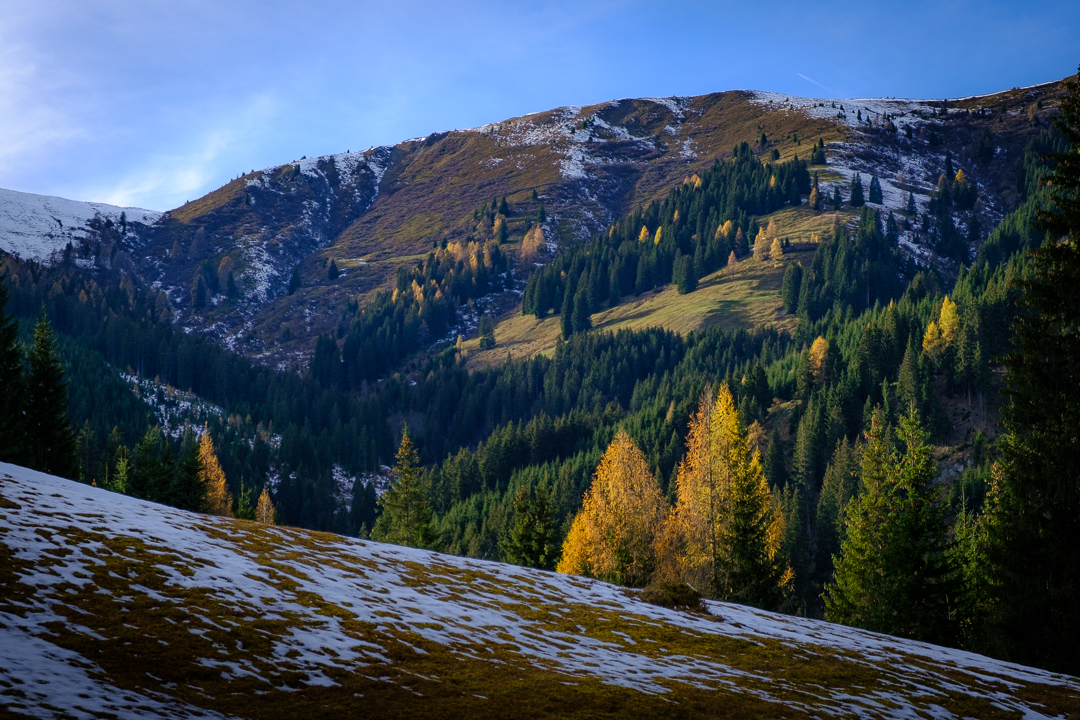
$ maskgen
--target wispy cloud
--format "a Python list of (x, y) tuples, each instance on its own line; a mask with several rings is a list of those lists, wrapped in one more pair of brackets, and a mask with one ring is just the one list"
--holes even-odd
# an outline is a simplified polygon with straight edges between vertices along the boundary
[(261, 129), (270, 125), (280, 106), (270, 94), (249, 98), (240, 108), (231, 108), (218, 121), (196, 133), (186, 142), (183, 152), (153, 155), (115, 180), (110, 180), (85, 188), (80, 194), (115, 205), (143, 207), (158, 210), (172, 209), (211, 190), (236, 171), (242, 150), (258, 138)]
[(34, 65), (17, 62), (14, 49), (8, 48), (0, 51), (0, 91), (5, 107), (0, 117), (0, 175), (16, 169), (30, 158), (45, 150), (52, 150), (74, 140), (85, 140), (89, 133), (56, 101), (45, 80)]

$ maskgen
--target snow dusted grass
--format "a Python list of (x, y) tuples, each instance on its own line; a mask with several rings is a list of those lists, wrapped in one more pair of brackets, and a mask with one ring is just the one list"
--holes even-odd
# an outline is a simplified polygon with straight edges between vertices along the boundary
[(42, 717), (340, 717), (346, 715), (397, 717), (675, 716), (680, 717), (1053, 717), (1080, 711), (1080, 685), (1075, 680), (951, 650), (719, 603), (707, 603), (709, 614), (680, 612), (646, 604), (629, 591), (600, 582), (328, 535), (183, 513), (4, 464), (0, 466), (0, 691), (6, 710)]
[(77, 246), (80, 240), (89, 234), (87, 223), (97, 215), (119, 224), (121, 213), (125, 214), (128, 222), (151, 225), (161, 217), (162, 213), (143, 209), (119, 207), (102, 203), (86, 202), (0, 189), (0, 249), (22, 258), (42, 262), (48, 261), (55, 253), (61, 253), (69, 242)]

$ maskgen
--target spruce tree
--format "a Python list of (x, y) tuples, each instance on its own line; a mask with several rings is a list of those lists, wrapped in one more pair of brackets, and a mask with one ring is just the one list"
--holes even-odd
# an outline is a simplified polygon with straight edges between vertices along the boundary
[(874, 175), (871, 180), (869, 188), (869, 202), (877, 204), (882, 204), (883, 200), (883, 195), (881, 186), (877, 175)]
[(23, 354), (18, 341), (18, 322), (5, 310), (10, 296), (7, 271), (0, 278), (0, 378), (3, 378), (4, 388), (0, 395), (0, 461), (22, 464), (28, 463), (28, 442), (25, 410), (27, 393), (23, 367), (24, 363)]
[(414, 547), (426, 548), (433, 542), (432, 515), (428, 486), (422, 475), (418, 457), (406, 427), (403, 432), (392, 473), (392, 484), (379, 500), (381, 513), (372, 531), (372, 538), (384, 542)]
[(790, 314), (794, 314), (798, 309), (800, 289), (801, 290), (803, 270), (801, 265), (797, 262), (792, 262), (788, 264), (783, 277), (782, 288), (782, 300), (785, 311)]
[(846, 531), (839, 558), (835, 558), (835, 582), (828, 585), (825, 599), (827, 620), (889, 634), (941, 644), (952, 643), (956, 638), (953, 614), (955, 600), (959, 593), (958, 577), (948, 550), (946, 509), (936, 484), (937, 470), (924, 432), (913, 408), (907, 417), (901, 419), (899, 437), (905, 446), (902, 454), (889, 445), (882, 412), (875, 413), (862, 461), (863, 494), (848, 505)]
[(504, 559), (509, 562), (525, 566), (548, 570), (553, 570), (559, 558), (560, 551), (557, 522), (552, 509), (548, 492), (544, 487), (537, 488), (535, 494), (523, 485), (515, 496), (514, 503), (514, 526), (510, 532), (510, 536), (503, 549)]
[(860, 207), (865, 205), (865, 199), (861, 175), (857, 172), (853, 178), (851, 183), (849, 204), (853, 207)]
[(34, 331), (34, 342), (29, 355), (28, 398), (26, 413), (32, 467), (37, 470), (67, 478), (76, 479), (78, 472), (78, 465), (75, 437), (67, 413), (68, 403), (67, 384), (63, 367), (57, 354), (55, 337), (43, 307), (42, 313)]
[(200, 456), (200, 444), (195, 434), (189, 427), (185, 431), (181, 447), (180, 456), (173, 483), (173, 488), (167, 501), (170, 505), (183, 509), (197, 512), (203, 510), (203, 499), (205, 491), (202, 479), (202, 473), (203, 467)]
[(1022, 282), (1022, 311), (1015, 326), (1014, 350), (1006, 359), (1009, 401), (1002, 413), (1006, 433), (999, 473), (990, 500), (991, 507), (988, 528), (996, 650), (1011, 660), (1080, 676), (1080, 658), (1075, 649), (1080, 633), (1080, 402), (1080, 226), (1080, 83), (1073, 79), (1065, 84), (1071, 94), (1062, 101), (1056, 124), (1071, 149), (1050, 156), (1056, 166), (1047, 180), (1055, 210), (1041, 213), (1041, 223), (1049, 233), (1045, 246), (1032, 253), (1029, 277)]

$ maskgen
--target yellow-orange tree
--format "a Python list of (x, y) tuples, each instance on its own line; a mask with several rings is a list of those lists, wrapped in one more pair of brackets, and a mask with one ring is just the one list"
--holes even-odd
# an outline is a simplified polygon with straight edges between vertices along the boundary
[(204, 488), (204, 510), (210, 514), (231, 517), (232, 511), (233, 499), (228, 487), (225, 475), (217, 459), (213, 443), (208, 428), (204, 426), (204, 431), (200, 439), (199, 458), (201, 466), (200, 477), (201, 483)]
[(782, 516), (772, 501), (772, 495), (761, 467), (759, 451), (750, 448), (730, 391), (725, 385), (714, 399), (707, 389), (690, 424), (686, 456), (679, 466), (676, 483), (677, 502), (666, 523), (661, 536), (662, 576), (666, 579), (682, 579), (707, 596), (768, 608), (777, 608), (782, 602), (792, 574), (780, 552), (784, 526)]
[(582, 508), (575, 517), (563, 547), (563, 554), (556, 571), (563, 573), (585, 575), (632, 587), (645, 585), (651, 580), (656, 566), (655, 539), (666, 510), (660, 487), (640, 449), (624, 430), (619, 430), (598, 465), (592, 484), (585, 495)]

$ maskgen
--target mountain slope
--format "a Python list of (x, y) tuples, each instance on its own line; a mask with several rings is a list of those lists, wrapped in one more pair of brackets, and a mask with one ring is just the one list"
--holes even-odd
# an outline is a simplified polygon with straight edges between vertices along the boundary
[(45, 262), (60, 256), (69, 243), (76, 247), (99, 237), (108, 229), (120, 226), (122, 214), (124, 225), (121, 236), (136, 236), (161, 218), (161, 212), (53, 197), (0, 189), (0, 250), (25, 259)]
[(385, 716), (504, 717), (511, 706), (519, 717), (626, 715), (749, 717), (1054, 717), (1080, 712), (1080, 682), (966, 653), (722, 603), (707, 603), (708, 613), (681, 612), (645, 604), (633, 592), (591, 580), (321, 534), (184, 513), (12, 466), (0, 464), (0, 649), (0, 694), (7, 713), (43, 717), (340, 717), (344, 712)]
[[(491, 226), (477, 223), (475, 210), (505, 196), (508, 202), (509, 255), (543, 207), (545, 233), (552, 250), (599, 232), (634, 208), (662, 197), (685, 178), (728, 156), (736, 143), (750, 142), (763, 161), (807, 158), (818, 139), (828, 143), (828, 164), (815, 166), (825, 196), (838, 186), (845, 194), (855, 173), (881, 178), (883, 210), (902, 211), (911, 192), (920, 216), (927, 214), (940, 174), (961, 168), (979, 196), (972, 208), (956, 216), (957, 226), (973, 237), (983, 238), (1017, 202), (1021, 152), (1029, 140), (1048, 127), (1063, 91), (1057, 82), (979, 97), (936, 101), (885, 99), (826, 100), (752, 91), (731, 91), (694, 97), (625, 99), (585, 106), (563, 107), (466, 130), (437, 133), (391, 146), (301, 160), (246, 174), (199, 199), (159, 216), (144, 212), (137, 220), (154, 225), (96, 239), (126, 253), (120, 260), (87, 242), (82, 265), (136, 268), (145, 282), (167, 291), (178, 322), (187, 330), (207, 333), (239, 352), (279, 366), (306, 362), (317, 335), (334, 329), (342, 337), (357, 307), (389, 283), (398, 267), (414, 265), (439, 244), (491, 237)], [(41, 259), (79, 237), (67, 231), (72, 222), (60, 216), (53, 231), (52, 213), (38, 207), (27, 221), (0, 205), (0, 249), (39, 247), (32, 256)], [(912, 227), (901, 236), (902, 248), (922, 264), (955, 272), (956, 262), (938, 257), (931, 244)], [(513, 291), (481, 304), (505, 311), (517, 301)], [(93, 204), (79, 203), (77, 226), (93, 215)], [(4, 246), (4, 222), (23, 238)], [(779, 227), (794, 240), (811, 239), (797, 228)], [(100, 207), (103, 218), (117, 222), (119, 209)], [(342, 273), (331, 280), (327, 269), (332, 259)], [(302, 286), (287, 292), (295, 268)], [(515, 269), (519, 286), (529, 268)]]

